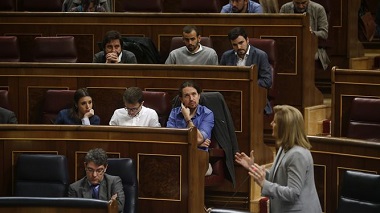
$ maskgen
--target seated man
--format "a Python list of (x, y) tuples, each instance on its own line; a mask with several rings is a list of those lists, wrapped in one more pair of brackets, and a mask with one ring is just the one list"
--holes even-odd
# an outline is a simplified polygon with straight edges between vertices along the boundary
[[(305, 13), (309, 14), (310, 22), (310, 32), (319, 38), (326, 39), (328, 38), (328, 21), (327, 16), (325, 10), (323, 6), (319, 4), (309, 0), (294, 0), (283, 5), (280, 9), (280, 13)], [(324, 70), (327, 70), (330, 60), (325, 49), (323, 48), (318, 48), (317, 52), (315, 55), (315, 60), (319, 60)]]
[(229, 0), (230, 3), (223, 6), (221, 12), (222, 13), (263, 13), (263, 9), (261, 5), (251, 0)]
[[(263, 51), (249, 44), (249, 39), (244, 29), (240, 27), (235, 27), (227, 34), (233, 48), (232, 50), (229, 50), (223, 53), (220, 63), (221, 65), (236, 66), (250, 66), (254, 64), (258, 65), (258, 82), (259, 86), (269, 89), (272, 85), (272, 75), (271, 68), (269, 63), (267, 54)], [(265, 114), (271, 114), (272, 110), (268, 100), (265, 109)]]
[(108, 32), (107, 32), (102, 42), (103, 51), (101, 51), (95, 54), (93, 58), (93, 63), (127, 63), (136, 64), (137, 62), (136, 56), (132, 52), (125, 50), (122, 49), (123, 45), (123, 41), (119, 32), (115, 31), (110, 31)]
[(123, 101), (125, 106), (124, 108), (116, 109), (108, 125), (131, 126), (140, 126), (159, 127), (161, 126), (159, 122), (158, 116), (155, 110), (143, 106), (144, 102), (143, 97), (143, 93), (141, 89), (137, 87), (130, 87), (125, 90), (123, 97)]
[[(206, 107), (199, 104), (200, 97), (201, 91), (200, 87), (192, 81), (186, 81), (180, 86), (179, 91), (179, 98), (181, 102), (181, 106), (172, 109), (167, 123), (167, 127), (172, 128), (184, 128), (197, 127), (197, 139), (198, 147), (203, 150), (208, 150), (208, 146), (210, 145), (211, 133), (214, 126), (214, 115), (212, 111)], [(210, 163), (206, 175), (211, 175), (212, 171)]]
[(200, 45), (201, 36), (196, 27), (188, 25), (183, 28), (183, 39), (185, 46), (176, 49), (171, 51), (165, 63), (166, 64), (182, 64), (203, 65), (218, 65), (218, 57), (216, 52), (214, 49), (204, 46)]
[(0, 107), (0, 124), (16, 124), (18, 123), (17, 118), (14, 112), (4, 108)]
[(88, 151), (85, 157), (84, 168), (85, 166), (86, 175), (85, 177), (71, 184), (68, 191), (68, 197), (89, 198), (98, 199), (108, 201), (112, 199), (117, 200), (118, 204), (118, 208), (119, 212), (123, 212), (124, 207), (125, 199), (122, 182), (119, 176), (112, 176), (105, 173), (108, 165), (107, 160), (107, 155), (104, 150), (99, 148), (95, 148)]

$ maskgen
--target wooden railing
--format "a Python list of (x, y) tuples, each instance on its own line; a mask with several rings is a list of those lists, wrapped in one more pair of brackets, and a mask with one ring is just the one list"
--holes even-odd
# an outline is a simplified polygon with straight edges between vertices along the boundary
[(380, 98), (380, 71), (376, 70), (364, 70), (344, 69), (340, 69), (337, 67), (332, 68), (332, 86), (333, 90), (332, 95), (332, 135), (336, 137), (345, 137), (347, 133), (350, 112), (352, 100), (356, 97), (375, 97)]

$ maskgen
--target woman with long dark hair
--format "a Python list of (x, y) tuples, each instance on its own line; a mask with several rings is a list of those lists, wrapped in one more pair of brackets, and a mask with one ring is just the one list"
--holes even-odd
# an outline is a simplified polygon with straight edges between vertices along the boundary
[(68, 109), (64, 109), (60, 111), (55, 121), (55, 124), (59, 124), (86, 125), (99, 125), (100, 123), (100, 118), (96, 115), (94, 113), (93, 106), (93, 102), (91, 97), (87, 90), (87, 88), (80, 88), (75, 92), (74, 97), (74, 102), (72, 108)]

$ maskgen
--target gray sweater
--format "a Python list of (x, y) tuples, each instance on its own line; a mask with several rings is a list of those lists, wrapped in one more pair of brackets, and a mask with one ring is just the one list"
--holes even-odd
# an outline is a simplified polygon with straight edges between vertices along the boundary
[(166, 64), (181, 64), (202, 65), (218, 65), (218, 58), (217, 54), (214, 49), (205, 46), (201, 46), (202, 50), (194, 54), (190, 53), (187, 49), (186, 46), (184, 46), (171, 51), (165, 63)]

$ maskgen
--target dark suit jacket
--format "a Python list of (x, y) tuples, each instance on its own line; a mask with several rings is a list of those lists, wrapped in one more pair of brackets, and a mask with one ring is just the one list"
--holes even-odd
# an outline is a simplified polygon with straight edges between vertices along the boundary
[[(106, 174), (104, 174), (104, 178), (99, 187), (99, 199), (102, 200), (109, 201), (113, 195), (117, 193), (118, 201), (118, 208), (119, 212), (123, 212), (125, 200), (125, 196), (124, 194), (122, 182), (119, 176), (113, 176)], [(92, 190), (86, 177), (83, 178), (73, 183), (69, 186), (68, 195), (68, 197), (89, 198), (92, 198)]]
[(218, 92), (204, 92), (206, 93), (201, 93), (200, 104), (207, 106), (214, 114), (214, 127), (212, 131), (212, 137), (215, 138), (218, 143), (225, 153), (226, 161), (226, 166), (228, 170), (228, 175), (230, 175), (225, 177), (233, 183), (234, 187), (236, 182), (235, 180), (234, 157), (235, 153), (239, 151), (237, 139), (233, 122), (231, 114), (222, 94)]
[(0, 124), (16, 124), (18, 123), (15, 113), (11, 111), (4, 108), (0, 107)]
[[(246, 61), (246, 66), (250, 66), (254, 64), (256, 64), (258, 68), (258, 82), (259, 86), (269, 89), (272, 85), (272, 75), (271, 68), (269, 63), (267, 54), (263, 51), (250, 45), (249, 55)], [(236, 55), (234, 50), (233, 49), (225, 52), (223, 54), (220, 61), (220, 65), (236, 66), (237, 64), (237, 55)], [(265, 113), (267, 114), (271, 114), (272, 110), (268, 100), (265, 109)]]
[[(131, 52), (126, 50), (122, 50), (122, 57), (120, 63), (124, 63), (137, 64), (137, 60), (135, 54)], [(106, 62), (105, 53), (104, 51), (99, 51), (101, 52), (96, 53), (93, 58), (93, 63), (104, 63)]]

